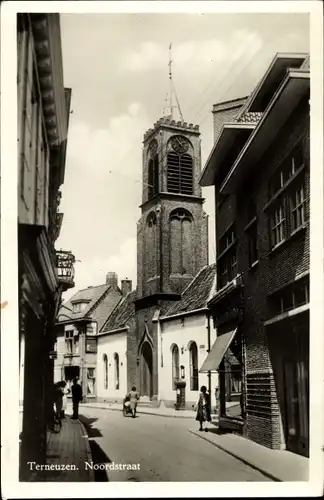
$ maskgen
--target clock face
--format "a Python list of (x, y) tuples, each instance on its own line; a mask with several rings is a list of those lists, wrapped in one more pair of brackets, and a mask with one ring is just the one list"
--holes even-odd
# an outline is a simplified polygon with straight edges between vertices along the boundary
[(175, 136), (171, 139), (171, 143), (173, 150), (179, 154), (182, 154), (188, 151), (189, 146), (189, 142), (188, 141), (185, 137), (179, 136)]

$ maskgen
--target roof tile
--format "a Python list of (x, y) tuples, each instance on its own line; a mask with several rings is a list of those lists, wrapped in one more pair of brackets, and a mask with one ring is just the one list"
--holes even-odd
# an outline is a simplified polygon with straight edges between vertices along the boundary
[(212, 264), (204, 267), (193, 279), (187, 288), (183, 292), (180, 300), (172, 303), (165, 311), (162, 311), (162, 316), (166, 317), (184, 312), (189, 312), (206, 307), (212, 288), (213, 288), (216, 274), (216, 264)]
[[(66, 321), (69, 319), (79, 319), (83, 318), (88, 315), (91, 310), (104, 293), (111, 287), (107, 285), (99, 285), (80, 290), (73, 295), (67, 302), (62, 305), (59, 311), (58, 316), (58, 322)], [(77, 302), (76, 301), (80, 302), (84, 301), (89, 302), (85, 308), (82, 312), (78, 313), (73, 313), (73, 302)]]
[(135, 308), (134, 301), (136, 297), (136, 290), (128, 293), (124, 298), (123, 296), (112, 312), (108, 319), (104, 324), (100, 332), (105, 332), (116, 329), (121, 328), (128, 325), (133, 318), (135, 318)]

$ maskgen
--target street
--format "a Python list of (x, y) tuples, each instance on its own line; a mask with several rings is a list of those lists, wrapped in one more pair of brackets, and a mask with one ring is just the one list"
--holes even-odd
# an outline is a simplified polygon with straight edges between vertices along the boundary
[(270, 481), (265, 476), (204, 440), (190, 433), (188, 429), (195, 429), (198, 423), (186, 418), (171, 417), (173, 418), (140, 414), (136, 418), (124, 417), (121, 412), (117, 411), (87, 408), (82, 408), (80, 418), (88, 432), (94, 464), (140, 464), (140, 470), (95, 470), (95, 481), (255, 481)]

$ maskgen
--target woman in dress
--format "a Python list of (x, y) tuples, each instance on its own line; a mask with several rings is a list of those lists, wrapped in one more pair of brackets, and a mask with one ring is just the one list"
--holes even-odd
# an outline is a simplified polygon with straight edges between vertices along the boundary
[(67, 395), (71, 392), (69, 388), (67, 386), (66, 381), (62, 382), (62, 388), (63, 392), (62, 405), (61, 418), (64, 418), (65, 416), (65, 412), (67, 408)]
[[(203, 422), (209, 422), (211, 421), (210, 410), (210, 397), (205, 386), (201, 387), (197, 406), (197, 410), (196, 421), (199, 421), (200, 425), (199, 431), (203, 431)], [(208, 432), (208, 430), (205, 426), (205, 432)]]

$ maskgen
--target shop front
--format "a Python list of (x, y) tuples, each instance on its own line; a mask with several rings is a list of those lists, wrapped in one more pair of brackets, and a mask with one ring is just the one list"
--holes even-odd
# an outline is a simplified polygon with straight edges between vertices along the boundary
[(267, 331), (270, 349), (270, 353), (274, 374), (279, 403), (285, 446), (287, 450), (305, 456), (309, 456), (309, 311), (306, 307), (300, 314), (267, 325)]
[(236, 432), (242, 434), (245, 420), (244, 395), (244, 348), (242, 328), (241, 325), (243, 317), (242, 313), (243, 293), (243, 284), (239, 275), (237, 278), (217, 292), (208, 304), (213, 321), (214, 327), (217, 331), (217, 336), (212, 348), (200, 369), (200, 373), (213, 372), (218, 372), (219, 383), (218, 406), (219, 428)]

